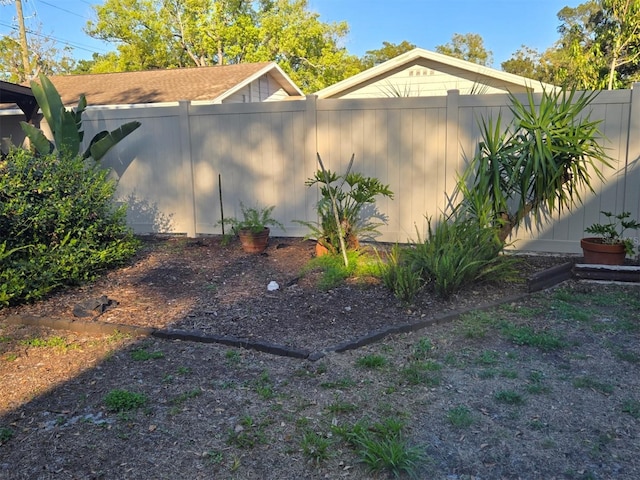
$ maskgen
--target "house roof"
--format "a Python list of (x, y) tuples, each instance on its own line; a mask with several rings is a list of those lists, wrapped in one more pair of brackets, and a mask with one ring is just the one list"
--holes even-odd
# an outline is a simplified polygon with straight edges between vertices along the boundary
[(76, 105), (81, 94), (85, 95), (90, 105), (114, 105), (171, 102), (183, 100), (194, 101), (198, 100), (218, 103), (265, 74), (271, 74), (291, 97), (304, 95), (288, 76), (273, 62), (263, 62), (218, 66), (96, 74), (53, 76), (50, 79), (60, 94), (65, 105)]
[(516, 85), (536, 91), (540, 91), (544, 88), (552, 89), (556, 87), (535, 80), (501, 71), (470, 62), (420, 48), (416, 48), (335, 84), (314, 93), (320, 98), (336, 98), (357, 88), (372, 82), (398, 70), (420, 62), (426, 62), (430, 67), (438, 71), (438, 66), (457, 69), (469, 74), (479, 77), (485, 77), (502, 82), (506, 85)]
[(3, 81), (0, 81), (0, 104), (17, 104), (20, 109), (25, 113), (26, 119), (29, 122), (38, 109), (38, 105), (30, 87), (25, 86)]

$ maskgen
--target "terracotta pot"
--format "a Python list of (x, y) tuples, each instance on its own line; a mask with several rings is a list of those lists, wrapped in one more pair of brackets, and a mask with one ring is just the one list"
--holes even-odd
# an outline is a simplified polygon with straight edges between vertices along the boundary
[[(358, 238), (350, 235), (346, 240), (346, 246), (348, 250), (358, 250), (360, 246)], [(315, 247), (316, 256), (321, 256), (326, 255), (330, 253), (328, 249), (324, 246), (319, 243), (316, 243), (316, 249)], [(340, 250), (339, 245), (336, 249), (339, 254)]]
[(583, 250), (584, 259), (585, 263), (590, 264), (617, 265), (623, 265), (625, 260), (626, 254), (625, 245), (621, 243), (615, 244), (609, 244), (603, 243), (602, 239), (598, 237), (590, 237), (581, 239), (581, 246)]
[(255, 233), (250, 230), (239, 230), (238, 234), (243, 250), (248, 253), (263, 253), (269, 243), (270, 228), (265, 227), (263, 231), (258, 233)]
[(322, 256), (327, 255), (329, 254), (329, 250), (323, 245), (317, 242), (316, 241), (315, 252), (316, 256)]

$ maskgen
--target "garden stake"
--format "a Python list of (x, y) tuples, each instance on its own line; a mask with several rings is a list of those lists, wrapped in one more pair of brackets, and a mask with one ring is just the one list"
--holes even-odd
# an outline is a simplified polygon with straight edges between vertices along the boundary
[(222, 232), (223, 238), (225, 234), (224, 225), (224, 215), (223, 210), (222, 193), (221, 178), (221, 174), (218, 175), (219, 179), (219, 198), (221, 214), (221, 222)]

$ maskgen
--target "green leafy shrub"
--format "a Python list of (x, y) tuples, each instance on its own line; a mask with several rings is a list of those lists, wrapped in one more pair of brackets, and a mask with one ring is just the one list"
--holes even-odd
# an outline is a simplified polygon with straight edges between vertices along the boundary
[(481, 225), (476, 219), (463, 214), (455, 213), (447, 218), (443, 216), (435, 228), (428, 220), (428, 238), (423, 242), (418, 241), (413, 248), (406, 251), (412, 270), (420, 273), (420, 277), (426, 282), (431, 282), (437, 294), (445, 298), (469, 284), (489, 278), (496, 279), (508, 279), (513, 277), (513, 259), (508, 259), (499, 255), (502, 249), (502, 242), (498, 239), (496, 228)]
[(428, 219), (428, 237), (423, 241), (420, 237), (408, 248), (393, 247), (381, 268), (381, 275), (385, 285), (393, 291), (397, 298), (406, 303), (412, 302), (417, 294), (424, 285), (431, 285), (437, 294), (445, 298), (469, 284), (490, 278), (494, 280), (515, 279), (514, 259), (500, 256), (503, 245), (498, 236), (497, 228), (481, 223), (478, 218), (467, 210), (459, 209), (449, 216), (442, 216), (435, 228)]
[(37, 156), (23, 149), (14, 149), (0, 163), (0, 236), (3, 240), (0, 244), (0, 306), (39, 299), (54, 289), (66, 285), (78, 284), (92, 279), (105, 268), (121, 263), (135, 253), (138, 243), (126, 225), (126, 206), (116, 207), (112, 200), (117, 186), (108, 177), (108, 172), (90, 160), (84, 160), (80, 157), (60, 157), (56, 155)]

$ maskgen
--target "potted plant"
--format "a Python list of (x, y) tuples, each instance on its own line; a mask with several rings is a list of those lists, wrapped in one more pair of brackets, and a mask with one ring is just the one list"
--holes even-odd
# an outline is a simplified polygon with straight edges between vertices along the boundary
[(623, 265), (626, 255), (633, 255), (635, 248), (633, 240), (623, 236), (625, 230), (630, 229), (636, 229), (640, 228), (640, 223), (634, 220), (630, 219), (630, 212), (626, 212), (616, 215), (610, 212), (600, 211), (607, 218), (609, 222), (604, 224), (596, 223), (585, 229), (586, 233), (597, 235), (597, 237), (589, 237), (581, 239), (581, 246), (583, 250), (585, 262), (590, 264)]
[(271, 216), (275, 206), (266, 207), (262, 208), (258, 207), (251, 208), (245, 206), (241, 201), (240, 206), (243, 218), (239, 220), (233, 217), (220, 220), (219, 224), (229, 224), (234, 232), (239, 237), (243, 250), (248, 253), (262, 253), (266, 248), (268, 244), (270, 232), (269, 226), (278, 226), (284, 230), (284, 226)]
[(371, 221), (377, 215), (374, 208), (365, 214), (364, 209), (374, 204), (376, 197), (383, 196), (393, 199), (393, 193), (388, 186), (381, 183), (376, 177), (366, 177), (360, 173), (350, 172), (353, 156), (345, 174), (341, 175), (324, 168), (318, 155), (319, 162), (322, 168), (316, 171), (314, 175), (304, 183), (308, 186), (319, 185), (321, 198), (316, 205), (318, 222), (296, 221), (310, 228), (311, 232), (306, 238), (315, 238), (317, 242), (316, 254), (321, 255), (327, 253), (336, 254), (340, 252), (343, 244), (346, 249), (358, 249), (361, 237), (374, 237), (377, 233), (377, 227), (382, 223)]

